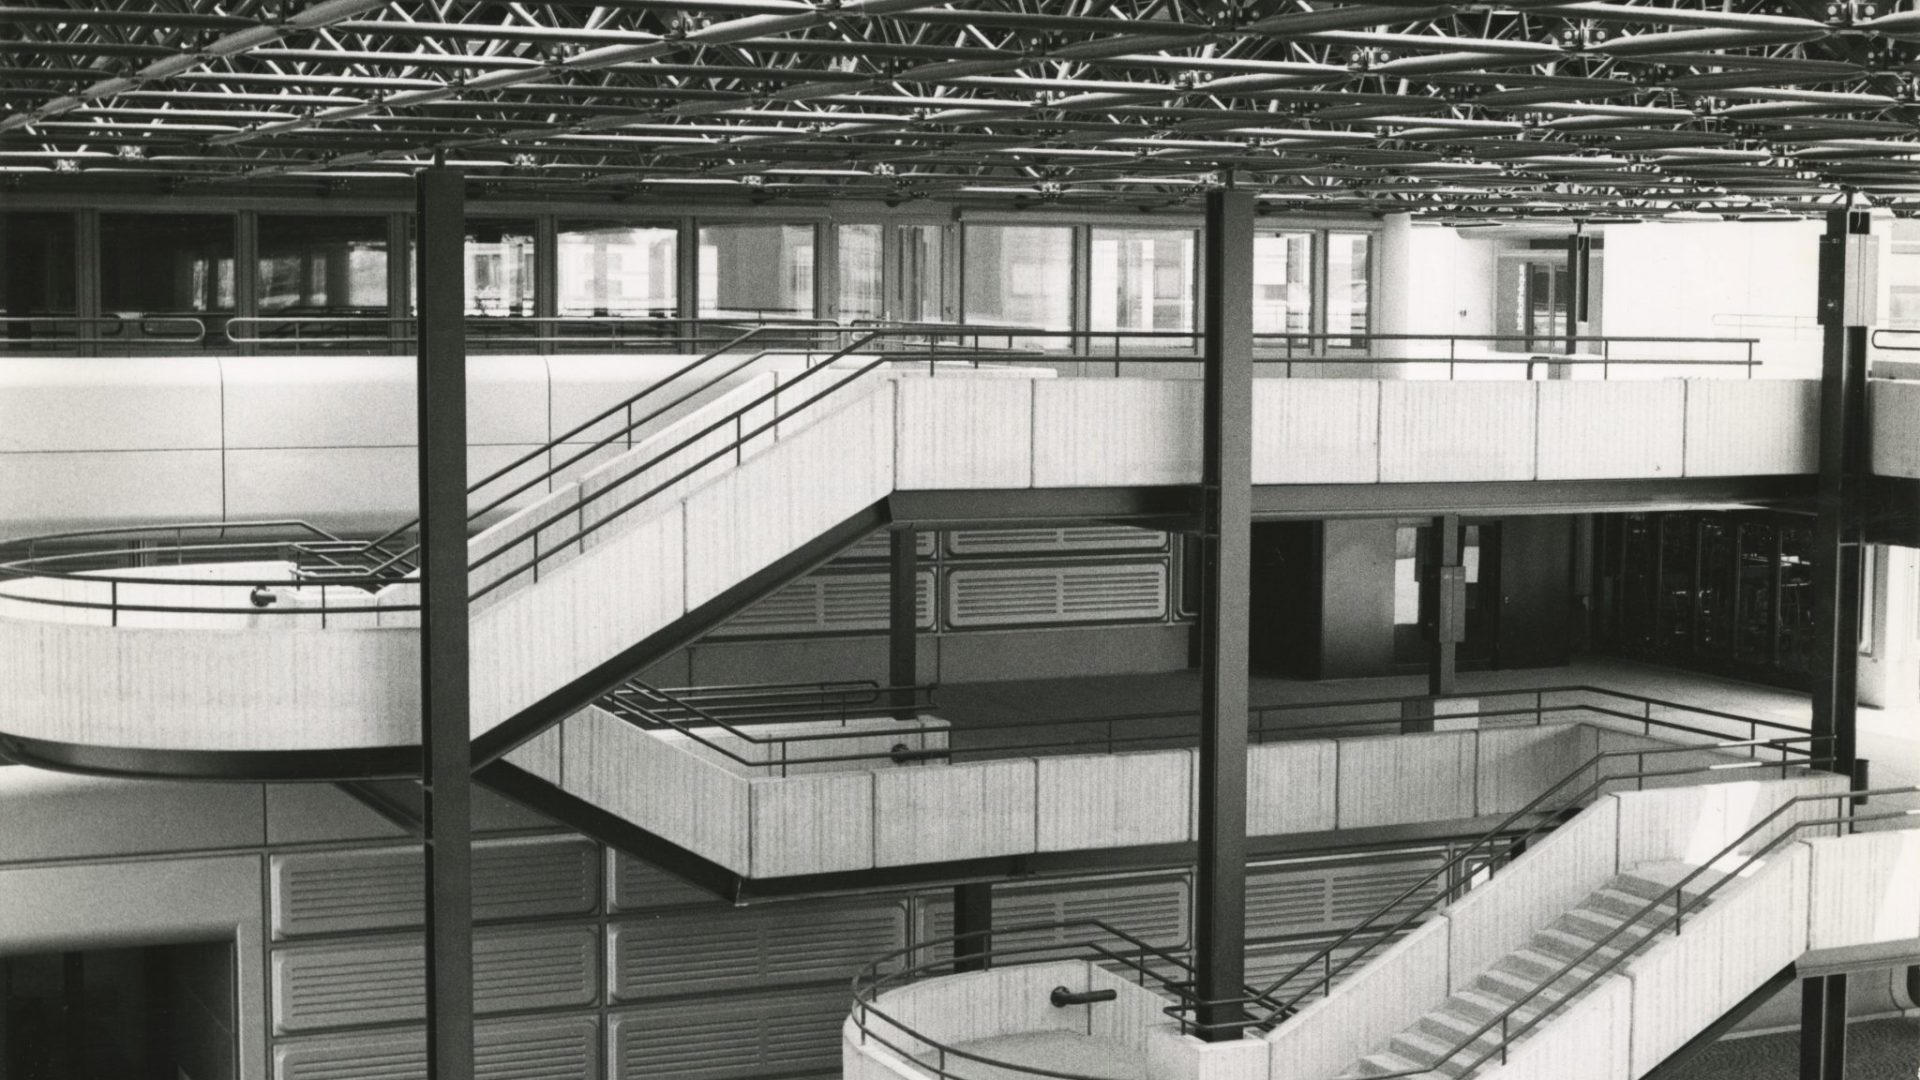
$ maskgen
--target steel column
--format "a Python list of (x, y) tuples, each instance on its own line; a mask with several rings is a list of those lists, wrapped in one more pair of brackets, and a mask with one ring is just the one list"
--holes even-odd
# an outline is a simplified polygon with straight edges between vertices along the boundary
[(954, 947), (954, 971), (960, 972), (985, 970), (989, 965), (987, 955), (992, 949), (992, 885), (988, 881), (955, 885), (953, 892), (953, 928), (956, 939)]
[(1869, 216), (1865, 211), (1832, 210), (1819, 250), (1819, 313), (1824, 339), (1820, 416), (1820, 469), (1813, 554), (1815, 637), (1822, 655), (1812, 676), (1812, 734), (1832, 737), (1816, 748), (1832, 758), (1831, 770), (1851, 775), (1855, 758), (1859, 625), (1862, 596), (1860, 495), (1864, 473), (1867, 328), (1877, 301)]
[(466, 534), (467, 441), (464, 323), (464, 179), (457, 170), (435, 166), (419, 173), (417, 227), (418, 334), (417, 371), (421, 575), (422, 739), (425, 778), (427, 1075), (432, 1080), (469, 1080), (474, 1074), (474, 1014), (472, 951), (468, 581)]
[(1403, 708), (1403, 732), (1413, 733), (1433, 731), (1434, 698), (1454, 693), (1456, 685), (1458, 643), (1464, 638), (1465, 572), (1462, 554), (1460, 516), (1446, 513), (1431, 519), (1427, 544), (1417, 553), (1421, 564), (1420, 600), (1423, 634), (1427, 643), (1428, 702), (1408, 702)]
[[(890, 549), (889, 603), (889, 685), (896, 688), (911, 688), (918, 683), (917, 636), (918, 632), (917, 531), (909, 526), (889, 531)], [(890, 706), (896, 719), (910, 720), (915, 718), (914, 695), (912, 689), (895, 689)]]
[(1201, 713), (1194, 955), (1202, 1037), (1212, 1042), (1241, 1038), (1246, 1010), (1230, 1002), (1244, 994), (1246, 820), (1251, 530), (1252, 329), (1254, 198), (1251, 193), (1217, 189), (1208, 193), (1205, 212), (1203, 320), (1204, 369), (1202, 575), (1200, 613)]
[(1802, 981), (1802, 1017), (1799, 1077), (1803, 1080), (1844, 1080), (1846, 1055), (1847, 974), (1808, 977)]

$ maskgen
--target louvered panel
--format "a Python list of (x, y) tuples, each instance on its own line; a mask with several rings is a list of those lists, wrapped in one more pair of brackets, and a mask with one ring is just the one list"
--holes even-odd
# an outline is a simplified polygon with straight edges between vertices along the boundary
[(611, 1080), (750, 1080), (812, 1072), (832, 1072), (840, 1065), (840, 1029), (849, 1011), (850, 993), (844, 985), (761, 994), (738, 994), (692, 1001), (663, 1001), (610, 1016)]
[[(413, 928), (422, 925), (423, 856), (416, 846), (357, 851), (300, 853), (274, 856), (271, 865), (272, 931), (276, 939), (325, 933)], [(584, 914), (598, 910), (600, 887), (598, 847), (576, 836), (493, 839), (474, 845), (475, 918), (483, 921)]]
[(612, 927), (613, 985), (616, 998), (629, 1001), (788, 984), (847, 981), (866, 962), (905, 947), (906, 915), (904, 905), (890, 902), (860, 905), (776, 905), (664, 916), (644, 921), (620, 923)]
[(1136, 550), (1163, 550), (1167, 543), (1167, 533), (1124, 526), (1096, 526), (1090, 527), (1041, 528), (990, 530), (958, 530), (947, 533), (947, 552), (956, 555), (1040, 554), (1095, 551)]
[[(869, 535), (838, 557), (845, 560), (862, 560), (887, 559), (891, 557), (890, 536), (885, 529)], [(937, 534), (931, 531), (918, 531), (916, 535), (916, 557), (929, 558), (935, 554)]]
[(1168, 575), (1165, 563), (955, 568), (946, 574), (945, 612), (948, 625), (958, 628), (1151, 619), (1163, 618), (1168, 603)]
[[(1057, 929), (1053, 924), (1074, 920), (1096, 919), (1160, 948), (1177, 951), (1185, 946), (1188, 936), (1188, 888), (1184, 879), (1164, 878), (1100, 883), (996, 888), (993, 893), (994, 922), (1001, 927), (1040, 923), (1044, 929), (1022, 932), (995, 932), (995, 945), (1069, 944), (1098, 936), (1090, 927)], [(917, 900), (917, 940), (924, 942), (947, 939), (953, 934), (952, 904), (948, 896), (927, 896)], [(943, 946), (926, 951), (921, 958), (934, 961), (951, 953)]]
[[(1427, 853), (1382, 861), (1305, 862), (1255, 868), (1249, 872), (1247, 884), (1247, 932), (1253, 938), (1343, 930), (1358, 924), (1414, 885), (1445, 860), (1440, 853)], [(1439, 890), (1438, 881), (1422, 888), (1406, 902), (1405, 912), (1411, 912)]]
[[(424, 950), (418, 938), (391, 938), (383, 940), (308, 946), (275, 951), (272, 958), (274, 1031), (280, 1034), (358, 1026), (420, 1021), (424, 1014)], [(489, 1013), (591, 1005), (599, 999), (599, 934), (595, 926), (481, 930), (475, 937), (474, 968), (476, 1007)]]
[[(484, 1022), (476, 1026), (476, 1077), (480, 1080), (599, 1080), (599, 1025), (596, 1016)], [(426, 1080), (424, 1037), (420, 1031), (385, 1031), (298, 1039), (277, 1044), (274, 1054), (274, 1080)]]
[[(1275, 993), (1278, 1000), (1287, 1001), (1312, 986), (1315, 992), (1301, 1004), (1309, 1003), (1319, 997), (1318, 981), (1329, 968), (1326, 961), (1316, 956), (1335, 936), (1321, 936), (1308, 939), (1252, 945), (1247, 948), (1245, 976), (1246, 985), (1263, 990), (1310, 960), (1315, 961), (1310, 968), (1302, 971)], [(1399, 935), (1371, 950), (1369, 956), (1336, 973), (1332, 983), (1336, 987), (1362, 970), (1369, 959), (1405, 935)], [(1350, 942), (1335, 949), (1331, 956), (1331, 968), (1337, 968), (1367, 947), (1371, 939)]]
[[(817, 573), (795, 581), (736, 615), (711, 636), (826, 633), (846, 633), (887, 629), (889, 622), (889, 579), (885, 573)], [(924, 630), (934, 629), (934, 578), (932, 570), (920, 570), (916, 576), (917, 624)]]
[(615, 852), (611, 855), (613, 862), (610, 908), (626, 912), (695, 905), (711, 907), (725, 903), (716, 896), (632, 857)]

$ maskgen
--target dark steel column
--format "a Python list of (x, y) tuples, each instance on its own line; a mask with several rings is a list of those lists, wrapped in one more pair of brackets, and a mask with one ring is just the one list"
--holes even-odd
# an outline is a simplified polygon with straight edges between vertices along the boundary
[(1801, 1080), (1844, 1080), (1846, 1053), (1847, 977), (1844, 973), (1806, 978), (1802, 982), (1802, 1019), (1799, 1073)]
[(1458, 644), (1464, 637), (1465, 577), (1461, 544), (1461, 527), (1459, 515), (1438, 515), (1431, 520), (1427, 542), (1417, 554), (1421, 565), (1420, 597), (1423, 635), (1427, 643), (1428, 700), (1406, 702), (1402, 707), (1403, 733), (1431, 732), (1436, 711), (1434, 699), (1455, 692)]
[[(888, 682), (894, 688), (911, 688), (918, 683), (917, 635), (918, 631), (917, 548), (917, 531), (910, 527), (890, 530), (889, 655)], [(915, 718), (914, 695), (912, 689), (896, 689), (892, 695), (891, 708), (896, 719), (910, 720)]]
[(468, 597), (466, 513), (466, 387), (464, 325), (464, 180), (457, 170), (435, 166), (419, 173), (417, 230), (418, 330), (418, 408), (421, 587), (422, 725), (425, 782), (427, 1075), (432, 1080), (471, 1080), (474, 1074), (474, 1016), (472, 949)]
[(956, 885), (953, 891), (955, 947), (954, 952), (954, 971), (959, 972), (985, 970), (988, 966), (987, 953), (991, 952), (992, 908), (992, 885), (986, 882)]
[(1819, 248), (1819, 313), (1824, 339), (1820, 419), (1820, 471), (1813, 555), (1815, 578), (1815, 635), (1821, 655), (1812, 678), (1812, 733), (1832, 737), (1815, 748), (1834, 758), (1830, 769), (1851, 776), (1855, 757), (1859, 628), (1862, 583), (1861, 479), (1865, 472), (1865, 412), (1867, 331), (1877, 299), (1867, 212), (1837, 209), (1828, 214), (1828, 227)]
[[(1195, 879), (1195, 932), (1196, 996), (1203, 1002), (1228, 1001), (1244, 994), (1246, 824), (1251, 528), (1253, 195), (1242, 191), (1209, 191), (1206, 203), (1203, 284), (1204, 381), (1202, 583), (1200, 610), (1201, 718), (1198, 776), (1198, 863)], [(1239, 1039), (1245, 1010), (1237, 1004), (1201, 1005), (1198, 1016), (1209, 1042)]]

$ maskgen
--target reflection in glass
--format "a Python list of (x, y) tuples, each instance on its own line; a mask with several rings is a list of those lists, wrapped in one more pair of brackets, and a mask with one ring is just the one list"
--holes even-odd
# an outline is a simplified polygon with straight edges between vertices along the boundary
[(1780, 668), (1794, 674), (1812, 674), (1818, 662), (1815, 634), (1814, 568), (1812, 561), (1812, 532), (1810, 527), (1784, 527), (1780, 530), (1781, 550), (1777, 598), (1779, 608), (1777, 657)]
[(1732, 655), (1738, 589), (1736, 585), (1738, 567), (1734, 527), (1723, 520), (1709, 519), (1701, 522), (1699, 534), (1700, 552), (1696, 650), (1702, 655), (1714, 659), (1730, 659)]
[[(1072, 231), (1069, 227), (970, 225), (965, 228), (962, 282), (965, 322), (976, 324), (1026, 327), (1047, 330), (1069, 330), (1072, 325)], [(1050, 338), (1028, 343), (1063, 349), (1069, 345), (1065, 338)]]
[[(224, 320), (213, 316), (232, 313), (235, 307), (235, 218), (225, 214), (141, 214), (107, 213), (100, 217), (100, 277), (102, 314), (125, 317), (181, 315), (203, 318), (210, 343), (224, 336)], [(129, 321), (117, 336), (121, 345), (153, 331), (159, 337), (178, 332), (179, 327)]]
[(945, 322), (944, 293), (944, 229), (940, 226), (908, 225), (900, 227), (897, 279), (900, 283), (901, 306), (900, 317), (908, 322)]
[(1622, 571), (1618, 612), (1618, 642), (1628, 652), (1644, 653), (1652, 649), (1656, 634), (1657, 552), (1658, 518), (1643, 514), (1624, 515), (1622, 526)]
[(1254, 333), (1259, 334), (1305, 334), (1311, 332), (1313, 282), (1312, 277), (1312, 234), (1304, 231), (1258, 234), (1254, 242)]
[[(1194, 328), (1194, 233), (1186, 230), (1095, 229), (1091, 230), (1089, 320), (1091, 330), (1190, 331)], [(1154, 347), (1156, 343), (1147, 340), (1142, 346)]]
[(76, 336), (74, 324), (44, 321), (51, 317), (73, 316), (76, 312), (75, 229), (74, 217), (71, 213), (0, 212), (0, 321), (0, 337), (8, 342), (4, 349), (21, 350), (30, 341), (49, 341)]
[(532, 220), (469, 219), (467, 223), (465, 296), (467, 314), (502, 317), (529, 317), (535, 314), (535, 228)]
[(367, 216), (261, 214), (258, 219), (258, 305), (263, 313), (298, 314), (385, 314), (388, 304), (387, 224), (383, 217)]
[(1660, 575), (1658, 621), (1658, 647), (1680, 655), (1689, 651), (1692, 640), (1695, 609), (1697, 536), (1695, 519), (1685, 515), (1663, 515), (1660, 519)]
[(677, 313), (678, 289), (677, 265), (678, 231), (671, 227), (633, 226), (618, 221), (562, 221), (557, 224), (557, 314), (571, 316), (671, 317)]
[(1734, 645), (1735, 659), (1744, 665), (1765, 666), (1772, 662), (1775, 581), (1776, 529), (1767, 524), (1749, 522), (1740, 524), (1738, 532), (1739, 551), (1737, 597), (1737, 622)]
[(876, 224), (850, 224), (837, 226), (838, 261), (837, 274), (839, 319), (843, 322), (855, 320), (879, 320), (885, 315), (882, 291), (882, 244), (883, 226)]
[(704, 316), (790, 317), (809, 318), (814, 315), (814, 230), (812, 226), (751, 223), (704, 225), (699, 230), (699, 311)]
[[(1327, 311), (1326, 332), (1331, 335), (1364, 335), (1370, 331), (1370, 261), (1371, 235), (1366, 233), (1330, 232), (1327, 236)], [(1360, 348), (1366, 343), (1356, 338), (1329, 338), (1329, 348)]]

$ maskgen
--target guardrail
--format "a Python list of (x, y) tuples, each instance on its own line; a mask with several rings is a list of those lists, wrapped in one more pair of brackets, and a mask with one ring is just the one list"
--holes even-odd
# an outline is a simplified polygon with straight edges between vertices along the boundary
[(55, 348), (106, 349), (123, 353), (147, 348), (180, 349), (205, 344), (208, 332), (205, 321), (198, 316), (150, 314), (129, 316), (0, 316), (0, 353), (45, 353)]

